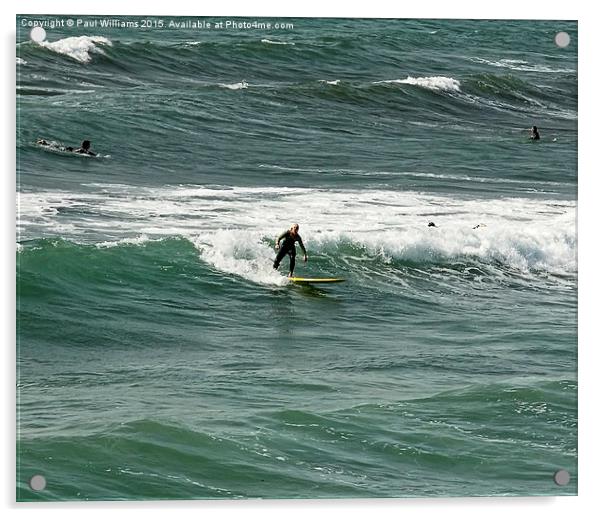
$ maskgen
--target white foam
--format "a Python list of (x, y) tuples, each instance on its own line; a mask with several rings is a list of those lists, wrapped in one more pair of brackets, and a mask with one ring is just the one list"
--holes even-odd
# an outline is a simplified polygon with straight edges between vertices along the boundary
[(143, 234), (138, 236), (134, 237), (119, 239), (118, 240), (104, 241), (96, 244), (96, 247), (101, 248), (111, 248), (123, 245), (140, 245), (144, 244), (153, 240), (162, 240), (160, 239), (152, 239)]
[(415, 77), (409, 76), (405, 79), (378, 81), (373, 84), (389, 83), (390, 84), (407, 84), (421, 87), (435, 91), (449, 91), (460, 92), (460, 82), (453, 78), (443, 76)]
[[(190, 185), (159, 188), (96, 184), (86, 186), (88, 193), (61, 191), (19, 193), (18, 235), (23, 239), (53, 236), (88, 242), (92, 237), (102, 248), (121, 243), (138, 244), (170, 236), (184, 237), (194, 243), (202, 259), (217, 269), (265, 284), (280, 283), (280, 274), (270, 269), (274, 254), (269, 243), (294, 221), (301, 225), (301, 233), (310, 253), (337, 253), (340, 245), (346, 243), (362, 248), (367, 256), (423, 262), (479, 260), (502, 264), (523, 271), (539, 271), (570, 273), (576, 272), (576, 202), (521, 198), (475, 199), (428, 195), (416, 192), (387, 190), (330, 190), (303, 188), (199, 187)], [(428, 221), (435, 221), (437, 228), (428, 228)], [(478, 222), (487, 225), (473, 229)]]
[(331, 85), (335, 85), (335, 86), (340, 84), (340, 80), (338, 79), (334, 80), (320, 80), (320, 82), (326, 84)]
[(27, 64), (27, 60), (26, 62), (24, 59), (17, 57), (16, 58), (16, 65), (23, 65)]
[(284, 285), (288, 281), (279, 272), (273, 269), (274, 252), (262, 240), (261, 231), (256, 231), (229, 229), (203, 234), (190, 239), (200, 252), (202, 259), (220, 271), (240, 276), (257, 283), (269, 285)]
[(289, 42), (275, 41), (267, 39), (262, 39), (261, 42), (265, 44), (280, 45), (290, 45), (294, 46), (296, 44), (293, 42)]
[(248, 84), (247, 82), (243, 80), (243, 81), (239, 83), (229, 84), (221, 84), (218, 86), (232, 90), (237, 90), (244, 89), (248, 88)]
[(52, 51), (61, 54), (66, 55), (82, 63), (87, 63), (91, 61), (91, 57), (90, 53), (96, 53), (103, 54), (104, 52), (96, 45), (105, 45), (112, 46), (112, 42), (108, 38), (100, 36), (79, 36), (65, 38), (54, 42), (42, 41), (39, 45)]

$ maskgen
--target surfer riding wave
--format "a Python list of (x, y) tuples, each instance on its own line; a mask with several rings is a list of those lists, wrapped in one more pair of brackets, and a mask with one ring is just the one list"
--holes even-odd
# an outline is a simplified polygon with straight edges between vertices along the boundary
[[(274, 269), (278, 269), (281, 262), (285, 255), (289, 254), (289, 277), (293, 277), (294, 267), (295, 269), (296, 245), (297, 241), (304, 254), (304, 261), (307, 262), (308, 256), (301, 237), (298, 232), (299, 228), (299, 225), (295, 223), (287, 230), (277, 237), (275, 247), (278, 252), (273, 264)], [(283, 240), (282, 244), (279, 243)]]

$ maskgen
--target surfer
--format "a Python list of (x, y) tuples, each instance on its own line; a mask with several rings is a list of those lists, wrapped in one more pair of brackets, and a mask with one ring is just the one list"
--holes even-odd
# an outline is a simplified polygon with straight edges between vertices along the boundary
[[(296, 248), (295, 244), (298, 242), (300, 247), (304, 253), (304, 261), (307, 262), (308, 258), (307, 253), (300, 235), (298, 234), (299, 226), (296, 222), (290, 229), (283, 232), (276, 240), (275, 248), (278, 252), (273, 264), (273, 269), (278, 269), (280, 263), (286, 254), (288, 254), (290, 262), (289, 267), (289, 277), (293, 276), (295, 266)], [(280, 241), (284, 241), (281, 246)]]
[(539, 140), (540, 138), (540, 137), (537, 126), (532, 126), (531, 130), (530, 131), (530, 139), (533, 140)]
[(90, 147), (91, 143), (89, 140), (84, 140), (81, 145), (81, 147), (73, 151), (74, 152), (80, 154), (84, 154), (92, 156), (96, 156), (96, 153), (90, 151)]
[(92, 156), (96, 156), (98, 155), (90, 150), (91, 142), (87, 140), (82, 141), (81, 147), (77, 148), (77, 149), (71, 146), (64, 147), (59, 145), (54, 142), (49, 142), (44, 139), (39, 139), (35, 142), (41, 146), (53, 148), (60, 151), (71, 152)]

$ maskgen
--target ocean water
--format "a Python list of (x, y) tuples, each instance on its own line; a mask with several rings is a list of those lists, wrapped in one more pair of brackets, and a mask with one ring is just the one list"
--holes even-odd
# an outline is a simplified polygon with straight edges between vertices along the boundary
[[(288, 28), (169, 28), (169, 19), (128, 17), (77, 17), (89, 26), (47, 28), (46, 42), (30, 42), (28, 22), (61, 16), (17, 16), (17, 499), (22, 501), (135, 499), (302, 498), (570, 495), (577, 494), (577, 27), (576, 22), (348, 19), (258, 19), (259, 23), (289, 23)], [(291, 286), (286, 279), (288, 260), (273, 271), (274, 237), (297, 221), (310, 261), (297, 260), (298, 276), (343, 276), (347, 282), (323, 288)], [(89, 138), (96, 158), (61, 151), (59, 146), (75, 146)], [(47, 489), (34, 493), (27, 483), (34, 473), (46, 476)], [(557, 486), (551, 478), (561, 468), (572, 474), (568, 486)], [(568, 48), (556, 47), (553, 36), (562, 29), (572, 37)], [(542, 140), (530, 142), (528, 128), (538, 125)], [(254, 19), (193, 19), (213, 23)], [(35, 145), (39, 137), (53, 143), (53, 148)], [(94, 20), (111, 19), (109, 28)], [(120, 28), (128, 20), (139, 27)]]

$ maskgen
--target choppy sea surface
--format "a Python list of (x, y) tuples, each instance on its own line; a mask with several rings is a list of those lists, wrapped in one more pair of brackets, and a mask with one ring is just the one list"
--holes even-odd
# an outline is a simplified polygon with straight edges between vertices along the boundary
[[(577, 493), (577, 26), (575, 22), (348, 19), (259, 19), (289, 25), (282, 29), (197, 29), (192, 21), (215, 23), (230, 19), (194, 18), (183, 28), (158, 27), (158, 19), (109, 17), (115, 26), (101, 27), (98, 17), (80, 17), (88, 26), (47, 28), (46, 42), (30, 42), (28, 20), (58, 17), (17, 16), (17, 489), (17, 500), (407, 497), (510, 495), (572, 495)], [(274, 238), (297, 221), (310, 261), (297, 263), (298, 276), (343, 276), (347, 282), (324, 288), (289, 285), (286, 258), (278, 272), (272, 268)], [(64, 152), (60, 146), (76, 146), (88, 138), (97, 157)], [(27, 483), (34, 473), (47, 477), (47, 489), (34, 493)], [(551, 477), (560, 468), (571, 473), (569, 485), (557, 487)], [(556, 47), (553, 36), (562, 29), (572, 37), (568, 48)], [(538, 125), (542, 140), (530, 142), (528, 129)], [(138, 27), (119, 28), (126, 21), (138, 21)]]

